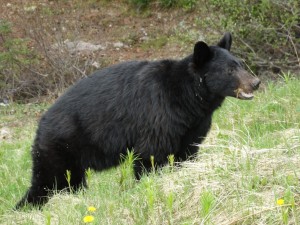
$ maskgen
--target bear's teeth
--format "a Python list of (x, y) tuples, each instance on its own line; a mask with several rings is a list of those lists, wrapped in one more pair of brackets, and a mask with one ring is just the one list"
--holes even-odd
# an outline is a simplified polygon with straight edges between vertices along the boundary
[(245, 99), (251, 99), (255, 96), (251, 93), (240, 92), (241, 97)]

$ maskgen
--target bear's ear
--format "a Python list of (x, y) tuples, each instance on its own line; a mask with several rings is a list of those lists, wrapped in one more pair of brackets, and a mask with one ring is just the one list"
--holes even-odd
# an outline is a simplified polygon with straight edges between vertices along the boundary
[(224, 34), (224, 35), (217, 45), (222, 48), (226, 49), (226, 50), (230, 51), (231, 46), (232, 42), (232, 37), (230, 33), (228, 32)]
[(200, 41), (196, 43), (194, 47), (193, 59), (193, 63), (198, 67), (202, 66), (205, 62), (209, 61), (212, 55), (212, 53), (209, 47), (205, 42), (201, 41)]

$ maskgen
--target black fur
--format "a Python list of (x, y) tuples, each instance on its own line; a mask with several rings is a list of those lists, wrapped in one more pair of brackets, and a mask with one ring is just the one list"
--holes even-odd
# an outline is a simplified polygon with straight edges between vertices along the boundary
[(103, 69), (86, 78), (82, 79), (62, 96), (57, 101), (44, 115), (40, 121), (32, 150), (33, 166), (32, 184), (28, 192), (18, 204), (17, 208), (22, 207), (25, 203), (38, 204), (45, 203), (52, 189), (62, 190), (68, 186), (65, 176), (67, 170), (71, 171), (71, 185), (75, 190), (82, 186), (86, 186), (85, 171), (88, 167), (99, 171), (116, 166), (120, 163), (120, 154), (126, 154), (126, 149), (133, 149), (139, 159), (135, 164), (135, 176), (139, 179), (143, 169), (147, 170), (151, 169), (150, 156), (154, 155), (156, 165), (161, 166), (167, 162), (167, 156), (173, 153), (177, 161), (182, 161), (196, 154), (198, 148), (194, 143), (201, 143), (210, 129), (213, 112), (221, 105), (226, 96), (235, 96), (235, 91), (240, 85), (241, 75), (234, 75), (232, 71), (244, 71), (239, 61), (229, 53), (231, 42), (231, 34), (226, 34), (217, 46), (208, 46), (203, 42), (196, 43), (193, 54), (181, 60), (141, 61), (127, 62)]

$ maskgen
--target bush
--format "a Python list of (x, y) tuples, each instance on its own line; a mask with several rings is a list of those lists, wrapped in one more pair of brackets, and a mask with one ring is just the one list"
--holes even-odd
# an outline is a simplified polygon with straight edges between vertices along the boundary
[(36, 56), (33, 51), (28, 47), (30, 42), (26, 39), (17, 38), (12, 35), (12, 25), (4, 20), (0, 20), (0, 98), (5, 98), (10, 97), (19, 93), (27, 93), (26, 89), (27, 85), (30, 81), (26, 75), (26, 72), (36, 60)]
[[(300, 69), (300, 2), (297, 0), (289, 0), (285, 1), (277, 0), (206, 0), (199, 1), (193, 0), (154, 0), (152, 1), (162, 7), (180, 7), (186, 10), (196, 10), (199, 15), (198, 24), (202, 30), (207, 30), (205, 36), (209, 37), (213, 36), (212, 30), (224, 32), (229, 31), (233, 33), (235, 40), (236, 49), (232, 49), (242, 58), (244, 58), (249, 67), (256, 73), (261, 73), (267, 71), (278, 73), (289, 70), (295, 72)], [(136, 5), (140, 5), (147, 6), (152, 0), (129, 0)]]
[[(40, 7), (34, 8), (34, 11), (24, 11), (19, 15), (23, 22), (20, 27), (16, 24), (12, 24), (0, 19), (0, 100), (3, 98), (8, 98), (12, 101), (23, 101), (32, 98), (38, 101), (40, 96), (48, 96), (51, 98), (56, 97), (77, 80), (85, 76), (95, 69), (92, 65), (94, 62), (96, 55), (87, 53), (78, 53), (76, 49), (78, 44), (77, 40), (80, 38), (76, 30), (78, 30), (76, 22), (74, 27), (69, 28), (72, 32), (67, 33), (64, 29), (68, 26), (63, 22), (67, 20), (63, 16), (68, 14), (66, 11), (65, 15), (57, 5), (53, 4), (53, 8)], [(26, 39), (16, 38), (17, 34), (16, 29), (23, 36), (27, 37)], [(57, 19), (51, 18), (55, 12)]]
[(169, 8), (179, 6), (177, 7), (181, 7), (185, 10), (191, 10), (195, 7), (197, 0), (160, 0), (156, 1), (150, 0), (128, 0), (132, 5), (139, 8), (144, 7), (146, 7), (151, 3), (149, 2), (158, 3), (158, 5), (164, 8)]
[(243, 57), (247, 56), (247, 61), (251, 67), (256, 72), (263, 70), (270, 69), (277, 74), (282, 70), (299, 70), (300, 66), (299, 52), (300, 46), (300, 15), (299, 0), (293, 0), (282, 1), (278, 0), (244, 0), (240, 1), (236, 0), (209, 0), (207, 6), (213, 16), (220, 15), (213, 19), (218, 22), (213, 24), (220, 29), (232, 31), (239, 42), (239, 54)]

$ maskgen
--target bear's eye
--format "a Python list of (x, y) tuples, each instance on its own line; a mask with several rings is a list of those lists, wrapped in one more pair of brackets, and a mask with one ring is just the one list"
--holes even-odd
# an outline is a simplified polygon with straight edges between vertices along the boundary
[(233, 75), (234, 71), (234, 68), (229, 68), (228, 71), (229, 75)]

